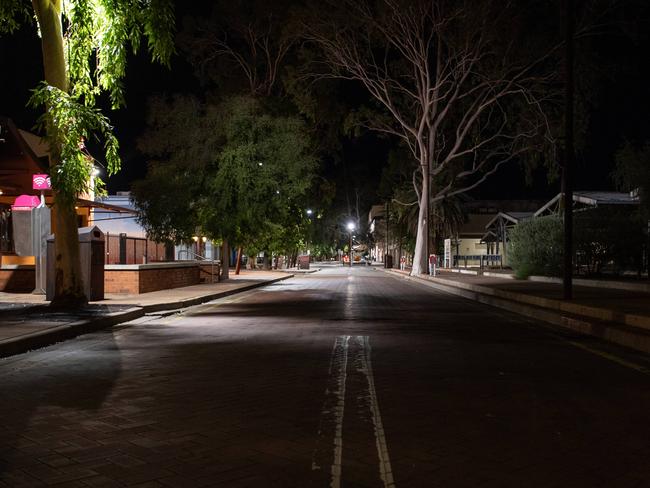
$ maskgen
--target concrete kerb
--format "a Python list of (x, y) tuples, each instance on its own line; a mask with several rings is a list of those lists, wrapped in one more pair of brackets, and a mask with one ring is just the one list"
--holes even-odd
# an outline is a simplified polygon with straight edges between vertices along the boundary
[(11, 356), (27, 352), (32, 350), (41, 348), (79, 336), (88, 333), (111, 327), (120, 323), (136, 319), (144, 315), (144, 310), (140, 307), (133, 307), (126, 310), (111, 313), (103, 316), (88, 320), (81, 320), (7, 339), (0, 341), (0, 358)]
[(287, 270), (281, 269), (275, 270), (273, 271), (287, 273), (309, 274), (317, 272), (321, 270), (321, 268), (312, 268), (308, 269), (285, 269)]
[(179, 301), (146, 305), (142, 307), (145, 313), (157, 312), (167, 310), (174, 310), (194, 306), (213, 300), (226, 297), (231, 295), (248, 291), (257, 288), (273, 284), (277, 282), (289, 279), (295, 276), (294, 274), (289, 274), (285, 276), (262, 282), (253, 283), (234, 289), (201, 296)]
[[(646, 293), (650, 293), (650, 283), (634, 281), (635, 282), (581, 278), (574, 277), (573, 282), (574, 285), (594, 288), (623, 290)], [(444, 269), (447, 272), (470, 275), (512, 280), (517, 279), (513, 273), (459, 268)], [(526, 280), (531, 282), (554, 283), (562, 283), (562, 278), (543, 276), (529, 276)]]
[[(640, 328), (650, 331), (650, 317), (641, 315), (629, 314), (614, 310), (573, 303), (526, 294), (503, 290), (477, 285), (448, 280), (440, 277), (436, 277), (435, 282), (449, 286), (466, 289), (481, 294), (488, 295), (508, 300), (522, 303), (542, 308), (603, 321), (613, 322), (632, 327)], [(427, 277), (418, 279), (430, 281)]]
[(142, 306), (135, 306), (128, 309), (91, 319), (82, 320), (11, 338), (0, 341), (0, 358), (8, 357), (55, 344), (87, 333), (94, 332), (142, 317), (147, 313), (169, 310), (176, 310), (189, 307), (217, 299), (269, 285), (292, 278), (293, 274), (262, 282), (252, 283), (239, 288), (210, 294), (175, 302), (161, 303)]
[[(583, 334), (592, 336), (650, 354), (650, 333), (646, 329), (622, 324), (606, 318), (602, 319), (581, 314), (568, 312), (562, 307), (552, 306), (548, 299), (530, 300), (531, 296), (509, 292), (502, 296), (495, 294), (493, 289), (438, 278), (430, 279), (410, 276), (391, 270), (382, 270), (393, 276), (399, 277), (445, 292), (459, 296), (538, 320)], [(617, 313), (613, 311), (608, 311), (611, 317), (615, 317)], [(515, 299), (515, 295), (519, 295), (520, 300)], [(583, 308), (578, 306), (578, 311)]]

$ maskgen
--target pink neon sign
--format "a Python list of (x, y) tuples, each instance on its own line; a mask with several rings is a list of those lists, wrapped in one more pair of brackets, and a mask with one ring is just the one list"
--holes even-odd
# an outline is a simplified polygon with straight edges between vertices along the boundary
[(12, 206), (12, 210), (30, 210), (35, 207), (36, 207), (40, 204), (40, 200), (38, 196), (28, 195), (21, 195), (16, 198), (14, 203)]
[(50, 177), (46, 174), (34, 174), (32, 178), (33, 185), (33, 189), (38, 190), (47, 190), (51, 189), (51, 184)]

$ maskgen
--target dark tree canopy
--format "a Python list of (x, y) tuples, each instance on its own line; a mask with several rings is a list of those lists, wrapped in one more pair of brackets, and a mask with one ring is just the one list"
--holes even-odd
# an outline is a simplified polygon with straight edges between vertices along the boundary
[[(143, 223), (149, 232), (159, 239), (187, 240), (198, 231), (216, 239), (225, 238), (237, 243), (252, 246), (261, 241), (271, 242), (285, 227), (291, 227), (297, 210), (304, 206), (304, 198), (311, 187), (316, 168), (316, 159), (312, 156), (310, 137), (301, 118), (275, 115), (265, 112), (260, 102), (250, 97), (232, 97), (217, 105), (205, 104), (191, 98), (176, 97), (171, 99), (157, 99), (152, 106), (149, 128), (140, 143), (141, 149), (152, 158), (148, 177), (133, 186), (136, 203), (143, 212)], [(168, 205), (176, 206), (172, 212), (168, 212)]]

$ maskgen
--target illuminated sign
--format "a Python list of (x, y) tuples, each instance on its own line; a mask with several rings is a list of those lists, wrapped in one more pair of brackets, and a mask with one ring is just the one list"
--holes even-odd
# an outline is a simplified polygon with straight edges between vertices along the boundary
[(34, 174), (32, 178), (33, 185), (33, 189), (38, 190), (51, 190), (51, 184), (50, 177), (46, 174)]
[(35, 207), (36, 207), (40, 204), (40, 200), (38, 196), (28, 195), (21, 195), (16, 198), (14, 203), (12, 206), (12, 210), (30, 210)]

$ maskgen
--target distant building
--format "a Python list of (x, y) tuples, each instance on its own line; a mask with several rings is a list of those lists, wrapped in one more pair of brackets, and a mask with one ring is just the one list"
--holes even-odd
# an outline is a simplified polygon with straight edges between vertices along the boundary
[(101, 229), (105, 234), (109, 233), (114, 235), (125, 234), (131, 237), (145, 238), (146, 234), (145, 229), (137, 222), (137, 212), (128, 191), (120, 191), (113, 195), (108, 195), (96, 198), (96, 201), (101, 202), (104, 206), (93, 209), (89, 221)]
[(385, 205), (373, 205), (369, 213), (368, 220), (368, 231), (372, 241), (372, 245), (370, 248), (370, 253), (373, 260), (379, 262), (384, 262), (384, 257), (387, 249), (386, 246), (386, 229), (381, 227), (385, 222)]
[[(17, 128), (10, 118), (0, 116), (0, 291), (30, 291), (35, 289), (36, 274), (43, 278), (45, 270), (45, 238), (52, 233), (56, 234), (56, 208), (49, 180), (49, 148), (43, 139), (37, 135)], [(89, 225), (90, 217), (96, 207), (107, 206), (100, 202), (94, 201), (92, 191), (77, 198), (75, 205), (78, 227), (85, 227)], [(40, 263), (36, 273), (36, 262)]]
[(455, 235), (447, 236), (444, 241), (444, 253), (441, 266), (448, 268), (462, 266), (505, 266), (501, 235), (492, 228), (497, 227), (503, 223), (525, 218), (532, 215), (542, 202), (531, 200), (468, 200), (462, 203), (463, 210), (466, 214), (466, 221), (458, 229)]
[[(607, 206), (632, 205), (634, 206), (639, 205), (639, 199), (638, 192), (632, 192), (594, 191), (573, 191), (574, 212), (584, 208), (593, 208)], [(558, 193), (555, 197), (545, 204), (535, 212), (535, 217), (544, 215), (555, 214), (559, 214), (561, 210), (561, 201), (562, 193)]]
[(535, 213), (531, 211), (529, 212), (500, 212), (495, 216), (485, 225), (484, 234), (481, 240), (487, 245), (487, 253), (491, 255), (500, 256), (498, 260), (500, 266), (508, 266), (508, 255), (509, 231), (520, 222), (534, 217)]
[[(533, 212), (499, 212), (485, 227), (485, 233), (482, 240), (488, 247), (488, 253), (493, 253), (500, 256), (503, 266), (509, 266), (508, 258), (509, 234), (511, 229), (523, 221), (542, 216), (560, 214), (562, 202), (562, 192), (558, 194)], [(638, 194), (634, 192), (629, 193), (608, 191), (573, 191), (574, 213), (590, 208), (601, 208), (611, 206), (635, 206), (639, 204)]]

